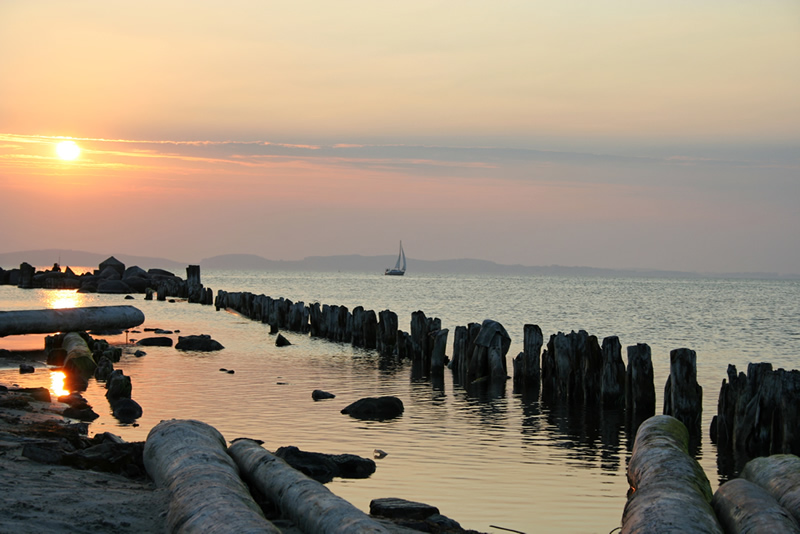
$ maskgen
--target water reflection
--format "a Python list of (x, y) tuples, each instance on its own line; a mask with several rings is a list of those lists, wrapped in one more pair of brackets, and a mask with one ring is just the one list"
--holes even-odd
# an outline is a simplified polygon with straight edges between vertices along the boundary
[(65, 388), (65, 384), (66, 376), (64, 372), (60, 371), (51, 371), (50, 376), (50, 391), (55, 397), (59, 397), (69, 395), (70, 392)]
[(63, 309), (81, 307), (85, 301), (85, 294), (72, 290), (53, 290), (45, 293), (46, 303), (48, 309)]

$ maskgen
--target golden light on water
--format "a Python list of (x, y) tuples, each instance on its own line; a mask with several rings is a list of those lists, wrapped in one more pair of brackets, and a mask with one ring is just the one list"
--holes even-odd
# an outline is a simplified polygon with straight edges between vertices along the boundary
[(65, 373), (61, 371), (51, 371), (51, 376), (50, 374), (51, 382), (50, 389), (52, 394), (57, 397), (68, 395), (70, 392), (65, 389), (64, 385), (66, 377)]
[(84, 295), (73, 290), (56, 290), (48, 293), (47, 300), (47, 306), (51, 309), (60, 309), (80, 307), (84, 301)]

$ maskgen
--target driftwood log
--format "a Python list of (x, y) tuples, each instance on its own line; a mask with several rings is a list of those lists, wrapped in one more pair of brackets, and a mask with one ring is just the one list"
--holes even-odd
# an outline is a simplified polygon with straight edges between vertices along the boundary
[(702, 468), (697, 461), (688, 454), (689, 433), (684, 424), (671, 416), (661, 415), (649, 418), (639, 426), (627, 473), (631, 488), (622, 519), (622, 533), (658, 532), (691, 533), (723, 533), (722, 529), (711, 506), (712, 494), (709, 482)]
[(141, 325), (145, 319), (144, 314), (138, 309), (132, 306), (107, 306), (103, 307), (90, 307), (59, 309), (0, 311), (0, 337), (11, 335), (38, 334), (61, 332), (72, 332), (79, 331), (125, 329)]
[(69, 332), (64, 337), (62, 341), (62, 347), (66, 352), (66, 357), (64, 361), (64, 369), (67, 374), (77, 374), (83, 378), (86, 379), (94, 375), (97, 365), (89, 348), (85, 339), (78, 332)]
[(261, 492), (278, 507), (282, 515), (292, 519), (296, 526), (304, 532), (323, 534), (374, 533), (386, 533), (390, 531), (348, 502), (333, 494), (325, 486), (294, 469), (281, 459), (267, 451), (254, 441), (245, 438), (234, 442), (227, 451), (239, 467), (244, 478)]
[(761, 487), (747, 480), (739, 478), (727, 482), (720, 486), (714, 495), (712, 505), (722, 526), (727, 534), (742, 534), (775, 533), (800, 534), (800, 528), (792, 515)]
[(800, 523), (800, 458), (790, 454), (780, 454), (767, 457), (756, 458), (748, 462), (742, 472), (741, 477), (762, 487), (784, 508)]
[(166, 487), (171, 493), (167, 521), (172, 533), (270, 533), (279, 534), (280, 530), (265, 519), (261, 510), (252, 498), (247, 487), (240, 477), (235, 463), (227, 453), (225, 439), (216, 429), (202, 422), (191, 420), (172, 420), (161, 422), (151, 430), (146, 440), (143, 454), (145, 467), (148, 473), (158, 486)]

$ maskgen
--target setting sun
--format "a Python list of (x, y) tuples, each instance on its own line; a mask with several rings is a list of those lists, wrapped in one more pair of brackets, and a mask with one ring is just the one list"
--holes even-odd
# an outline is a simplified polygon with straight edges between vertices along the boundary
[(77, 158), (80, 154), (81, 150), (79, 146), (73, 141), (62, 141), (56, 145), (56, 150), (59, 157), (64, 160), (73, 160)]

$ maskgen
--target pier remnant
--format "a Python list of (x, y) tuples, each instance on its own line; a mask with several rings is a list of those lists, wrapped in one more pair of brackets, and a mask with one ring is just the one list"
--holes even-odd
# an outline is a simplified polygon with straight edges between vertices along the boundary
[(35, 310), (0, 311), (0, 337), (11, 335), (39, 334), (96, 330), (94, 331), (125, 329), (141, 325), (145, 319), (144, 314), (138, 309), (132, 306), (104, 306), (100, 307), (91, 307)]
[(697, 383), (696, 374), (696, 352), (687, 348), (680, 348), (670, 351), (670, 372), (665, 387), (663, 413), (667, 415), (671, 415), (681, 421), (686, 426), (695, 441), (700, 435), (702, 408), (702, 387)]

